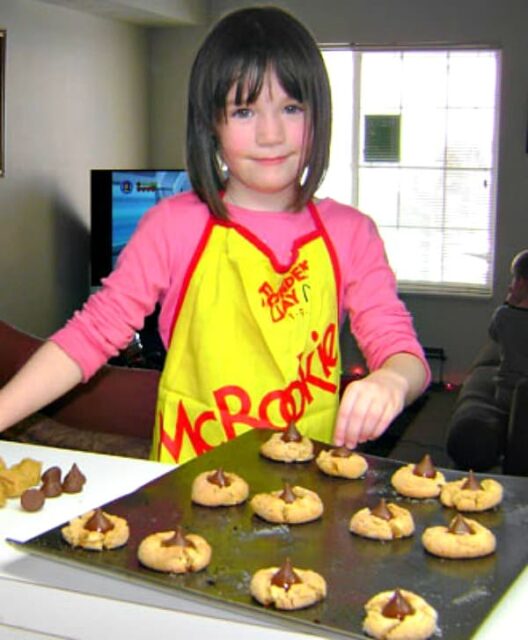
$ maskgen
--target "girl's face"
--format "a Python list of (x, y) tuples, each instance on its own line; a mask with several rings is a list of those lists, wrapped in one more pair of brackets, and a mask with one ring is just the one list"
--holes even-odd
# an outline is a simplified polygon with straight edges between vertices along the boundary
[(287, 210), (292, 203), (299, 187), (299, 177), (304, 165), (308, 135), (308, 114), (305, 107), (287, 95), (273, 72), (269, 72), (265, 77), (262, 91), (253, 104), (235, 104), (235, 87), (233, 86), (227, 96), (226, 117), (220, 119), (217, 129), (221, 157), (228, 167), (228, 177), (225, 195), (226, 201), (247, 208), (274, 211)]

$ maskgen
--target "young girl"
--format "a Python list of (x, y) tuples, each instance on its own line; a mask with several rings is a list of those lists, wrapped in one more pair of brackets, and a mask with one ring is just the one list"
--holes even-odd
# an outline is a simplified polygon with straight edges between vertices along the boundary
[[(52, 336), (0, 393), (0, 431), (89, 378), (107, 359), (126, 346), (147, 315), (160, 303), (159, 332), (168, 350), (160, 386), (154, 426), (152, 457), (169, 462), (183, 462), (251, 428), (284, 429), (292, 420), (305, 435), (349, 448), (379, 436), (406, 404), (418, 396), (429, 380), (429, 371), (407, 311), (397, 297), (395, 279), (386, 261), (383, 245), (371, 220), (357, 211), (328, 199), (315, 203), (313, 197), (327, 167), (331, 117), (328, 79), (317, 44), (303, 26), (282, 10), (268, 7), (239, 10), (222, 19), (210, 33), (197, 55), (190, 77), (187, 136), (188, 168), (194, 191), (166, 199), (146, 214), (111, 275), (64, 328)], [(339, 324), (346, 313), (372, 373), (347, 387), (339, 407)]]

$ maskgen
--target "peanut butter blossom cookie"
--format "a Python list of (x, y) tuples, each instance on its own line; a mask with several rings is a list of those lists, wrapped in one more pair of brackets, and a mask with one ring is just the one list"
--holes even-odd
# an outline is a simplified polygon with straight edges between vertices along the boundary
[(411, 536), (414, 532), (414, 522), (411, 514), (408, 510), (393, 503), (386, 503), (385, 499), (381, 499), (379, 503), (372, 508), (367, 507), (360, 510), (353, 515), (350, 521), (349, 527), (350, 531), (358, 535), (368, 538), (386, 541)]
[(366, 458), (343, 446), (329, 450), (321, 450), (316, 459), (316, 463), (321, 470), (328, 475), (350, 479), (356, 479), (364, 475), (368, 468), (368, 464)]
[(274, 433), (269, 440), (262, 444), (260, 451), (262, 455), (272, 460), (289, 463), (294, 462), (305, 462), (313, 459), (314, 455), (314, 449), (312, 441), (308, 437), (301, 435), (293, 422), (282, 432)]
[(257, 494), (251, 499), (250, 506), (255, 513), (266, 521), (276, 523), (299, 524), (312, 521), (320, 517), (323, 513), (324, 507), (320, 498), (315, 492), (299, 486), (295, 486), (285, 483), (283, 490)]
[(211, 557), (211, 548), (204, 538), (198, 535), (190, 533), (185, 534), (181, 526), (177, 526), (175, 530), (153, 533), (142, 540), (138, 548), (138, 558), (143, 565), (151, 569), (162, 572), (179, 574), (200, 571), (209, 564)]
[(476, 521), (457, 514), (451, 521), (448, 527), (444, 526), (435, 526), (425, 529), (422, 536), (422, 542), (427, 551), (432, 554), (440, 557), (453, 559), (474, 558), (485, 556), (494, 552), (496, 547), (496, 540), (494, 534), (488, 529)]
[(442, 487), (445, 483), (445, 478), (443, 474), (435, 468), (430, 456), (427, 453), (422, 460), (416, 464), (409, 464), (398, 469), (393, 475), (391, 479), (391, 483), (398, 493), (407, 497), (422, 499), (438, 497)]
[(368, 601), (365, 605), (366, 616), (363, 625), (364, 632), (380, 640), (426, 640), (436, 631), (437, 613), (423, 598), (409, 591), (401, 589), (379, 593)]
[(70, 545), (90, 550), (94, 550), (113, 549), (125, 545), (129, 537), (129, 528), (127, 522), (124, 518), (107, 513), (98, 508), (72, 520), (69, 524), (61, 529), (62, 536)]
[(294, 568), (288, 557), (281, 567), (272, 567), (259, 570), (253, 576), (250, 583), (250, 593), (257, 601), (266, 606), (273, 606), (278, 609), (289, 610), (302, 609), (313, 605), (325, 597), (327, 589), (325, 580), (321, 575), (313, 571)]
[(218, 469), (204, 472), (198, 475), (193, 482), (191, 495), (192, 501), (203, 506), (213, 507), (237, 505), (245, 501), (249, 494), (249, 487), (245, 480), (235, 473), (227, 472), (220, 468)]
[(502, 501), (503, 493), (502, 485), (497, 481), (490, 478), (479, 481), (474, 475), (472, 471), (470, 471), (467, 478), (450, 482), (443, 487), (440, 495), (440, 499), (443, 505), (449, 507), (453, 507), (459, 511), (468, 512), (478, 512), (490, 509), (498, 505)]

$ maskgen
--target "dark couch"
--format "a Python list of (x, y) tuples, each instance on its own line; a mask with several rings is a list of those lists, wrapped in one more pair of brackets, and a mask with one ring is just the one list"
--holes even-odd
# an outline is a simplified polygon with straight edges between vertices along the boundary
[[(0, 437), (17, 441), (142, 458), (148, 458), (160, 372), (156, 370), (106, 365), (88, 383), (79, 385), (63, 397), (4, 432)], [(0, 321), (0, 388), (8, 381), (36, 349), (42, 344), (43, 340), (4, 322)]]
[(497, 345), (490, 339), (483, 347), (477, 356), (461, 388), (451, 417), (447, 426), (446, 450), (458, 468), (485, 471), (499, 467), (503, 473), (514, 475), (528, 475), (528, 426), (526, 422), (528, 415), (528, 379), (519, 382), (515, 391), (509, 413), (499, 409), (494, 402), (494, 379), (499, 362), (499, 351)]

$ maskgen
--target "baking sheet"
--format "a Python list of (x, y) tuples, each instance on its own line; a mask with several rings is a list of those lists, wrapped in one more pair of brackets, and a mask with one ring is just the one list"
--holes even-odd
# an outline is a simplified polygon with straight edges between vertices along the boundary
[[(186, 464), (126, 496), (105, 505), (106, 511), (127, 517), (131, 532), (129, 543), (121, 549), (99, 553), (70, 548), (62, 539), (59, 526), (20, 545), (22, 549), (83, 567), (202, 600), (214, 605), (252, 613), (296, 629), (333, 637), (364, 638), (361, 631), (365, 602), (378, 592), (398, 587), (414, 591), (426, 599), (439, 613), (439, 626), (443, 640), (464, 640), (470, 637), (527, 563), (528, 549), (525, 543), (525, 533), (528, 522), (528, 479), (504, 476), (497, 477), (504, 487), (504, 500), (496, 510), (470, 516), (491, 529), (497, 537), (497, 553), (485, 558), (459, 561), (439, 559), (426, 554), (420, 542), (421, 534), (427, 526), (449, 523), (455, 512), (442, 506), (437, 500), (417, 501), (398, 496), (390, 485), (390, 475), (403, 463), (367, 455), (369, 469), (364, 479), (348, 480), (328, 477), (319, 471), (314, 462), (287, 464), (267, 460), (259, 455), (258, 448), (270, 433), (252, 431)], [(326, 510), (321, 520), (301, 525), (275, 525), (264, 522), (252, 514), (249, 505), (212, 509), (193, 505), (190, 500), (191, 484), (197, 473), (221, 467), (245, 477), (252, 493), (280, 489), (284, 481), (318, 491)], [(280, 564), (288, 555), (296, 567), (313, 569), (324, 576), (328, 585), (328, 597), (316, 606), (295, 612), (278, 612), (255, 603), (249, 594), (249, 584), (252, 573), (261, 568)], [(208, 568), (197, 574), (178, 576), (159, 574), (142, 567), (136, 559), (137, 546), (144, 536), (158, 530), (171, 529), (178, 521), (188, 530), (204, 536), (213, 547), (213, 558)], [(417, 530), (412, 538), (383, 543), (358, 537), (347, 531), (351, 514), (365, 506), (374, 506), (382, 497), (399, 503), (411, 510)], [(447, 480), (463, 477), (463, 473), (445, 470)]]

